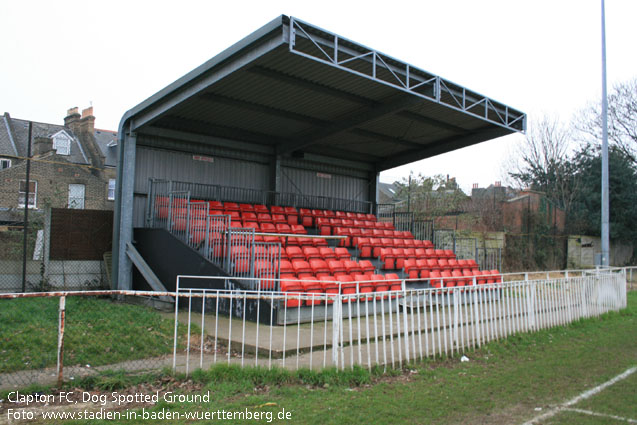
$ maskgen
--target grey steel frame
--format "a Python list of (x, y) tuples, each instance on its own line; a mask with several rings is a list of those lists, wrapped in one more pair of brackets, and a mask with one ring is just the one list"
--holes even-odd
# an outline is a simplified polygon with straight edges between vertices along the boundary
[[(352, 41), (293, 17), (290, 17), (289, 34), (289, 51), (293, 53), (337, 68), (431, 101), (482, 119), (490, 123), (515, 131), (526, 131), (526, 115), (504, 104), (472, 91), (450, 81)], [(299, 50), (297, 39), (309, 40), (316, 49), (313, 53)], [(366, 71), (354, 69), (355, 63), (362, 61), (366, 63)]]

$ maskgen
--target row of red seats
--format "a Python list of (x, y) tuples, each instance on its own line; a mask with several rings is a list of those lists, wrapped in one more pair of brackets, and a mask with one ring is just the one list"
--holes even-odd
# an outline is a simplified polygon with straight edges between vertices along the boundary
[[(301, 224), (305, 227), (314, 227), (315, 223), (318, 218), (327, 219), (342, 219), (374, 222), (378, 220), (374, 214), (354, 213), (350, 212), (302, 208), (298, 210), (294, 207), (288, 206), (270, 206), (269, 208), (263, 204), (255, 204), (200, 200), (192, 198), (191, 203), (207, 203), (210, 214), (220, 214), (236, 216), (237, 213), (243, 220), (243, 214), (254, 214), (259, 222), (263, 221), (268, 222), (266, 215), (270, 215), (271, 222), (279, 222), (284, 216), (288, 225)], [(169, 198), (164, 196), (157, 196), (155, 205), (160, 218), (168, 218), (168, 208), (170, 204)], [(172, 203), (172, 208), (187, 208), (187, 202), (185, 198), (173, 198)], [(252, 219), (252, 215), (247, 215), (248, 219)], [(261, 220), (258, 219), (261, 214)]]
[(344, 260), (352, 258), (349, 252), (346, 248), (339, 247), (333, 248), (329, 247), (299, 246), (291, 246), (289, 245), (282, 250), (281, 255), (281, 259), (290, 260), (300, 259), (309, 261), (312, 259), (321, 259), (325, 260), (338, 259)]
[(365, 230), (395, 230), (394, 225), (390, 222), (383, 222), (371, 220), (361, 220), (339, 219), (318, 218), (316, 222), (316, 227), (318, 228), (321, 235), (332, 235), (333, 229), (342, 228), (353, 228)]
[(432, 271), (436, 270), (440, 271), (458, 269), (467, 269), (471, 271), (478, 271), (479, 268), (475, 260), (471, 259), (467, 260), (445, 259), (447, 258), (437, 259), (430, 258), (426, 259), (416, 259), (410, 258), (405, 260), (402, 268), (404, 272), (410, 279), (414, 279), (426, 276), (421, 276), (421, 271)]
[(282, 279), (297, 277), (315, 276), (318, 277), (326, 275), (347, 274), (347, 275), (366, 274), (374, 274), (375, 268), (370, 261), (366, 260), (356, 261), (349, 259), (332, 259), (326, 260), (314, 258), (309, 260), (299, 259), (285, 260), (281, 260), (280, 265), (280, 275)]
[(370, 221), (374, 222), (378, 220), (374, 214), (357, 213), (349, 212), (314, 209), (311, 210), (302, 208), (298, 210), (301, 222), (305, 227), (318, 227), (319, 219), (342, 219), (364, 221)]
[[(357, 246), (359, 239), (363, 238), (370, 239), (400, 239), (402, 244), (404, 244), (408, 247), (433, 247), (433, 244), (422, 241), (416, 242), (413, 235), (408, 231), (386, 230), (375, 230), (352, 228), (335, 228), (333, 234), (336, 236), (342, 236), (346, 237), (341, 242), (342, 246), (353, 247)], [(404, 241), (414, 241), (412, 242), (402, 242)]]
[(424, 279), (428, 279), (431, 286), (435, 288), (473, 286), (474, 276), (477, 285), (501, 283), (502, 281), (502, 277), (497, 269), (480, 271), (476, 270), (469, 270), (465, 269), (461, 270), (445, 270), (441, 271), (437, 270), (431, 271), (427, 277), (421, 277)]
[[(385, 275), (373, 274), (368, 275), (358, 274), (353, 276), (344, 274), (338, 274), (334, 275), (326, 275), (318, 277), (302, 277), (299, 281), (289, 280), (282, 280), (280, 289), (284, 292), (299, 293), (307, 296), (314, 293), (319, 295), (328, 294), (341, 294), (346, 295), (360, 293), (385, 293), (380, 295), (375, 295), (376, 300), (389, 298), (388, 291), (398, 291), (402, 290), (402, 283), (396, 274), (389, 274)], [(311, 299), (302, 300), (298, 298), (289, 297), (286, 301), (286, 307), (298, 307), (302, 305), (323, 304), (324, 300), (323, 297), (318, 297), (313, 300)], [(362, 300), (366, 301), (370, 301), (374, 299), (374, 295), (364, 296)], [(342, 301), (346, 303), (352, 301), (356, 301), (351, 297), (345, 297)], [(328, 298), (327, 303), (332, 304), (333, 300)], [(395, 294), (390, 297), (395, 298)]]
[[(426, 253), (427, 250), (408, 248), (381, 248), (378, 257), (383, 264), (383, 269), (403, 269), (404, 265), (407, 260), (431, 260), (429, 263), (432, 268), (454, 268), (458, 261), (467, 261), (465, 260), (456, 260), (455, 254), (450, 250), (440, 250), (440, 254), (434, 253)], [(453, 265), (450, 267), (446, 266), (449, 263)], [(440, 267), (436, 267), (435, 264), (440, 264)], [(477, 263), (474, 268), (478, 268)]]
[[(433, 248), (433, 244), (427, 240), (423, 241), (410, 239), (386, 238), (357, 238), (355, 247), (358, 249), (358, 256), (364, 258), (368, 258), (372, 257), (379, 258), (381, 249), (393, 248), (397, 248), (409, 250), (413, 250), (413, 256), (417, 258), (447, 258), (456, 257), (452, 250), (437, 250)], [(408, 252), (412, 255), (412, 251)]]

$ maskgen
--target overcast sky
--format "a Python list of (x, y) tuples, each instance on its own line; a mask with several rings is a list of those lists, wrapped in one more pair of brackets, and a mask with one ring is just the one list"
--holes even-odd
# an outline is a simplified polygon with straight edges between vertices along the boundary
[[(530, 121), (542, 114), (556, 115), (566, 120), (589, 102), (597, 101), (601, 94), (601, 8), (599, 0), (435, 0), (377, 2), (373, 1), (168, 1), (0, 1), (0, 36), (4, 43), (0, 57), (0, 112), (9, 112), (12, 117), (61, 124), (68, 108), (77, 106), (81, 109), (93, 104), (97, 128), (116, 130), (124, 112), (279, 15), (291, 15), (441, 76), (527, 113)], [(380, 180), (390, 182), (407, 175), (409, 170), (427, 175), (444, 174), (454, 175), (465, 190), (477, 182), (482, 187), (502, 178), (502, 163), (520, 136), (509, 136), (384, 172)], [(637, 76), (637, 0), (606, 0), (608, 77), (609, 86)]]

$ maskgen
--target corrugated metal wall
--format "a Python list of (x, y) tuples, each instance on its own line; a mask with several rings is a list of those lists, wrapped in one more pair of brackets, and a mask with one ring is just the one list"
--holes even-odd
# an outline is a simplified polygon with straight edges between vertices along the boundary
[(267, 190), (268, 180), (268, 166), (264, 163), (228, 158), (212, 155), (208, 152), (202, 154), (213, 158), (213, 162), (194, 160), (191, 153), (152, 148), (144, 146), (138, 146), (136, 154), (136, 163), (134, 197), (134, 227), (143, 226), (149, 178), (154, 178), (188, 182), (240, 187), (263, 190)]
[(285, 167), (281, 167), (281, 183), (282, 191), (299, 194), (322, 196), (345, 199), (364, 201), (368, 201), (368, 181), (362, 178), (337, 174), (330, 172), (329, 168), (323, 171), (305, 170), (297, 168)]
[(225, 158), (217, 156), (211, 156), (215, 162), (207, 162), (193, 159), (193, 154), (142, 147), (138, 147), (136, 156), (135, 193), (146, 193), (149, 177), (178, 181), (243, 187), (257, 189), (267, 189), (268, 179), (268, 165), (252, 162)]

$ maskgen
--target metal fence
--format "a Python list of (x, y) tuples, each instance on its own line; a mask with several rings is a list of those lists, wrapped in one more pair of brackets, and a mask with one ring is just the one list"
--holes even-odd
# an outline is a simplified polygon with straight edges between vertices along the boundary
[[(78, 378), (105, 370), (156, 370), (167, 366), (187, 372), (221, 362), (244, 365), (321, 368), (332, 365), (342, 369), (357, 366), (401, 367), (405, 363), (430, 357), (454, 356), (509, 335), (567, 324), (581, 318), (597, 316), (626, 307), (626, 270), (570, 273), (568, 277), (480, 284), (475, 280), (464, 286), (407, 290), (407, 281), (401, 281), (401, 290), (389, 291), (387, 287), (368, 292), (368, 282), (360, 282), (349, 294), (345, 282), (334, 282), (333, 292), (275, 292), (214, 290), (185, 288), (181, 285), (194, 279), (208, 281), (222, 278), (179, 276), (175, 293), (121, 291), (12, 294), (0, 294), (0, 317), (8, 324), (0, 329), (4, 352), (0, 362), (0, 389), (19, 388), (32, 383), (47, 383)], [(138, 301), (161, 295), (175, 297), (174, 313), (160, 313), (146, 306), (123, 304), (110, 297), (125, 296)], [(37, 326), (29, 327), (24, 340), (10, 324), (22, 321), (37, 321)], [(18, 315), (37, 310), (34, 317), (21, 319)], [(36, 333), (39, 341), (36, 347), (27, 343)]]
[(436, 248), (441, 249), (455, 250), (455, 230), (451, 229), (434, 229), (433, 234), (433, 239), (432, 241)]
[(172, 192), (189, 192), (192, 199), (272, 205), (289, 206), (298, 208), (321, 209), (367, 213), (373, 212), (374, 203), (366, 201), (291, 193), (267, 191), (263, 190), (189, 182), (171, 181), (151, 178), (149, 181), (146, 220), (150, 220), (149, 213), (153, 209), (151, 204), (157, 195)]
[[(11, 226), (0, 226), (0, 293), (7, 292), (89, 289), (99, 289), (108, 287), (107, 265), (100, 255), (82, 256), (82, 252), (75, 247), (51, 255), (51, 243), (57, 242), (50, 232), (61, 232), (56, 227), (52, 227), (50, 209), (45, 209), (41, 211), (31, 211), (25, 239), (25, 231), (22, 222)], [(65, 256), (68, 252), (73, 255)]]
[(476, 260), (481, 270), (492, 270), (494, 269), (501, 270), (502, 262), (502, 248), (476, 248)]
[[(198, 252), (208, 260), (226, 271), (230, 277), (247, 277), (252, 279), (244, 282), (247, 289), (257, 287), (261, 278), (273, 278), (278, 280), (280, 275), (279, 266), (281, 258), (281, 243), (276, 235), (267, 237), (277, 241), (257, 241), (254, 228), (232, 227), (231, 217), (227, 215), (210, 215), (209, 203), (193, 201), (189, 191), (179, 191), (161, 192), (170, 188), (171, 184), (160, 184), (155, 189), (155, 196), (149, 203), (150, 213), (147, 219), (149, 227), (165, 229)], [(267, 285), (272, 290), (278, 290), (278, 286)]]

